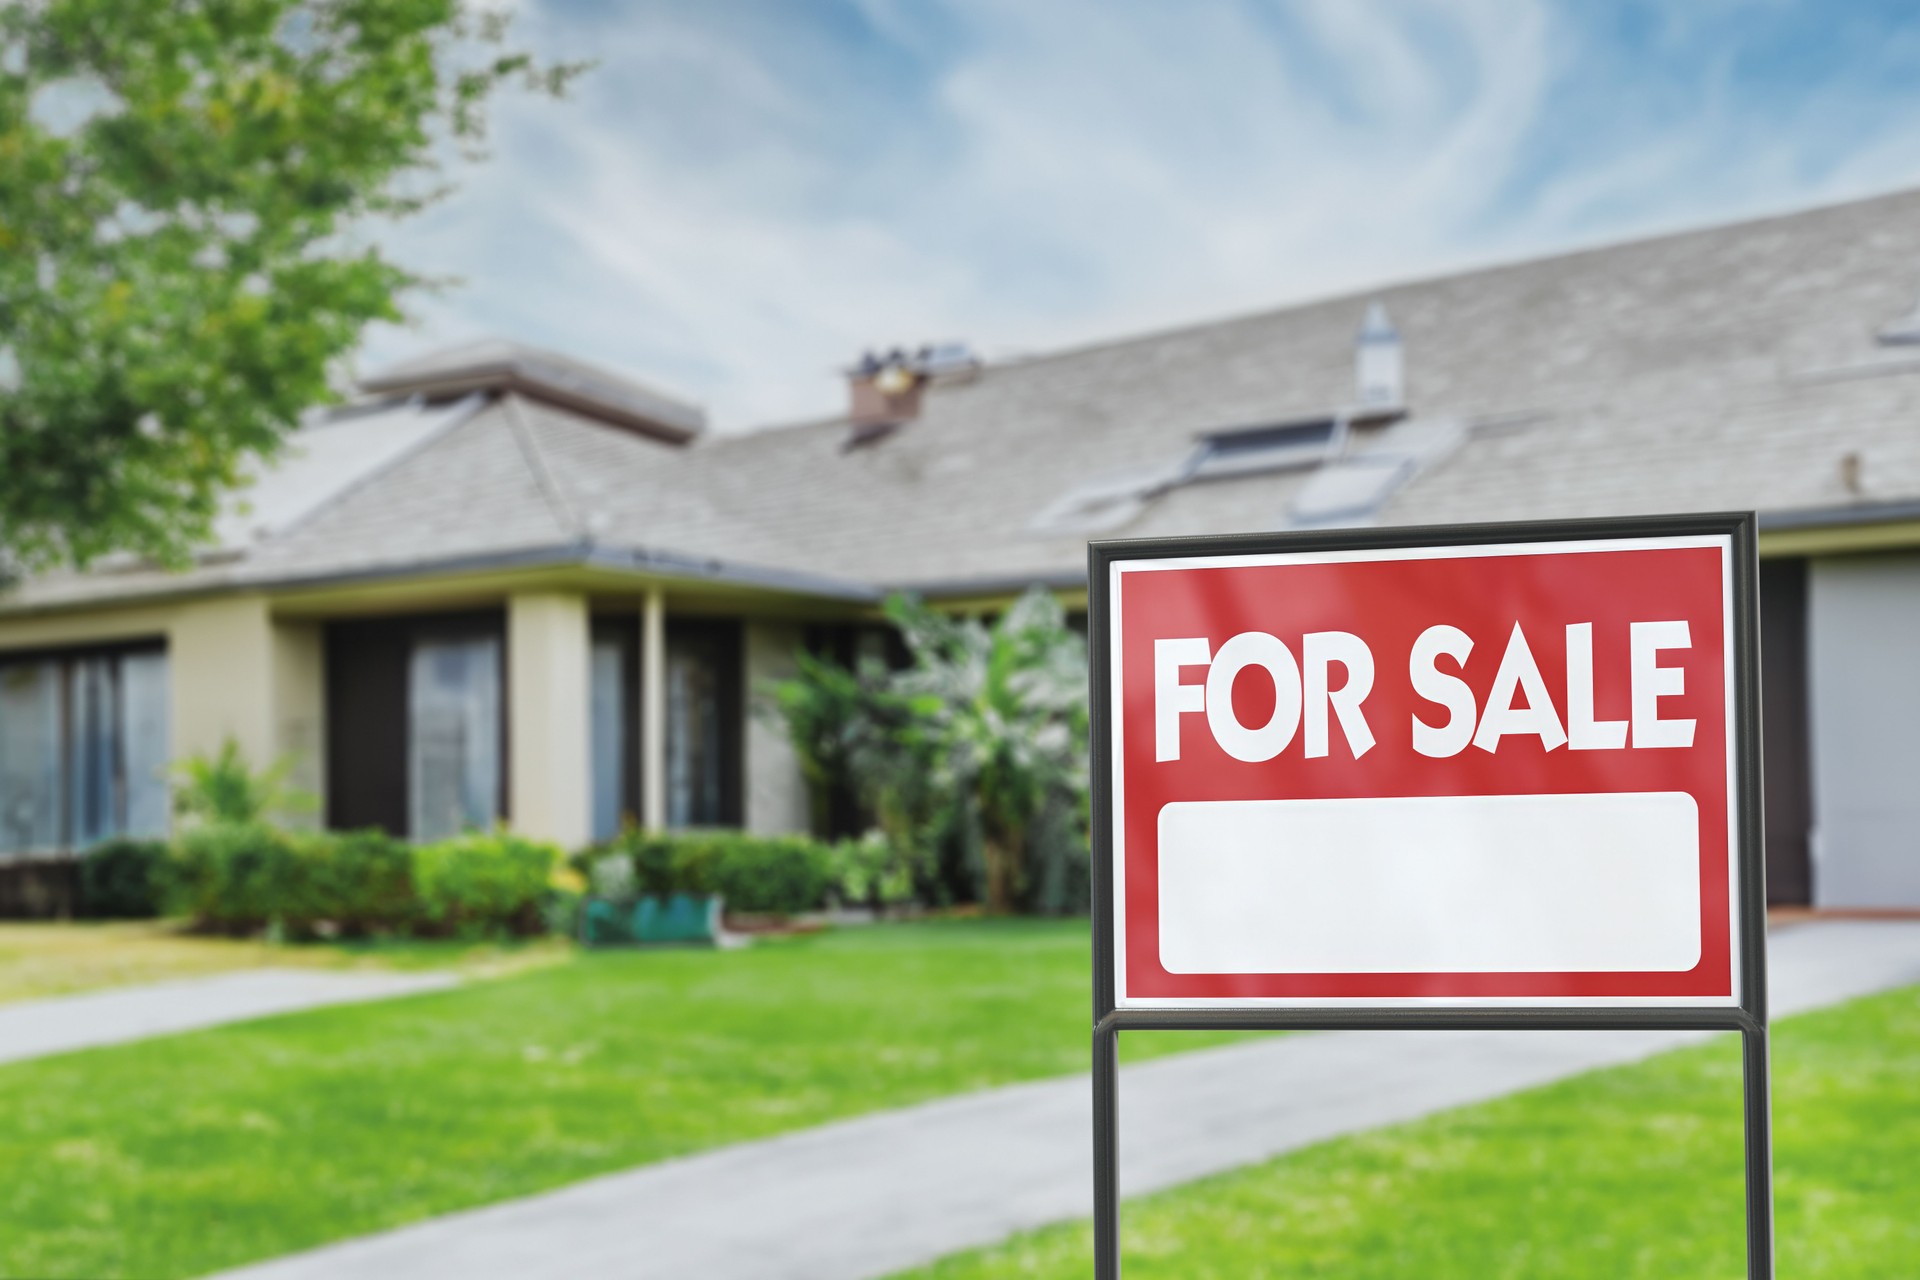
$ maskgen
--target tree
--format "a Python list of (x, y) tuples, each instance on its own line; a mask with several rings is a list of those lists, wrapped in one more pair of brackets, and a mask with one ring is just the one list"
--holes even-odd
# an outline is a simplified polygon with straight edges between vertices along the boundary
[(506, 20), (453, 0), (13, 0), (0, 4), (0, 569), (33, 570), (124, 549), (175, 565), (208, 536), (221, 499), (250, 460), (271, 456), (304, 410), (329, 398), (329, 374), (371, 321), (399, 319), (398, 297), (424, 281), (350, 235), (367, 217), (405, 217), (445, 193), (444, 162), (479, 152), (489, 95), (504, 83), (560, 94), (579, 66), (544, 66), (504, 47)]
[(1050, 594), (1036, 588), (992, 624), (948, 617), (916, 601), (897, 597), (887, 603), (888, 616), (900, 630), (911, 658), (908, 668), (891, 672), (872, 662), (852, 671), (803, 655), (799, 676), (776, 687), (775, 696), (804, 767), (816, 784), (849, 785), (891, 841), (931, 858), (935, 846), (977, 838), (982, 859), (980, 893), (991, 910), (1060, 909), (1076, 897), (1070, 883), (1086, 858), (1088, 721), (1085, 647)]

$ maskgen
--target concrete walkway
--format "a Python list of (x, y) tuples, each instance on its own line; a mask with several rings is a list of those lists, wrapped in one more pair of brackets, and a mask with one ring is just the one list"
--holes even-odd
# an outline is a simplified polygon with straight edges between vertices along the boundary
[(0, 1005), (0, 1064), (201, 1029), (278, 1014), (447, 988), (459, 982), (456, 976), (443, 973), (343, 972), (272, 968), (249, 970)]
[[(991, 1090), (601, 1177), (539, 1196), (448, 1216), (228, 1274), (252, 1280), (380, 1280), (386, 1277), (539, 1280), (586, 1275), (715, 1280), (867, 1280), (1035, 1226), (1090, 1214), (1090, 1090), (1083, 1076)], [(1260, 1160), (1339, 1135), (1399, 1122), (1700, 1040), (1698, 1033), (1375, 1033), (1302, 1034), (1192, 1053), (1125, 1068), (1122, 1074), (1123, 1190), (1133, 1196)], [(1784, 928), (1770, 942), (1775, 1017), (1920, 980), (1920, 923), (1820, 922)]]

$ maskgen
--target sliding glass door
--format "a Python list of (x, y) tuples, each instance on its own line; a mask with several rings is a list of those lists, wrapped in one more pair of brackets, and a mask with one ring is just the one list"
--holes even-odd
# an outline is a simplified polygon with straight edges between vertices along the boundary
[(113, 836), (158, 837), (169, 829), (170, 795), (167, 776), (169, 744), (167, 659), (163, 649), (143, 648), (62, 654), (0, 662), (0, 856), (79, 851)]
[(489, 827), (501, 813), (500, 779), (501, 725), (501, 645), (495, 636), (422, 639), (413, 647), (409, 675), (409, 833), (416, 839), (437, 839), (469, 829)]
[(667, 632), (665, 681), (666, 723), (666, 816), (669, 827), (733, 826), (740, 823), (742, 686), (740, 630), (737, 624), (689, 622), (670, 625)]

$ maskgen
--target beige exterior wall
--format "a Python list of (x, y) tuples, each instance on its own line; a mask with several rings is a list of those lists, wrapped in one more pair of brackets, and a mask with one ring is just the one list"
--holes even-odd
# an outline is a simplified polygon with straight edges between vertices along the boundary
[(795, 754), (763, 690), (766, 683), (792, 675), (796, 668), (795, 656), (804, 642), (803, 630), (797, 623), (750, 621), (744, 626), (743, 673), (747, 721), (742, 738), (744, 749), (744, 825), (748, 831), (763, 834), (805, 833), (810, 827), (809, 792)]
[(141, 608), (0, 620), (0, 650), (71, 647), (156, 638), (165, 640), (168, 655), (170, 760), (216, 752), (229, 736), (237, 742), (250, 764), (259, 769), (288, 753), (296, 757), (295, 786), (324, 795), (324, 662), (319, 623), (274, 620), (264, 595), (238, 595)]
[(171, 734), (173, 758), (216, 752), (230, 736), (255, 768), (266, 765), (280, 754), (275, 709), (274, 634), (266, 598), (257, 595), (221, 597), (182, 605), (173, 614), (167, 630), (171, 692)]
[[(272, 625), (275, 757), (286, 756), (293, 760), (291, 784), (319, 799), (325, 797), (325, 693), (323, 632), (319, 622), (275, 619)], [(306, 820), (317, 825), (323, 815), (317, 809)]]
[(587, 843), (591, 834), (590, 708), (590, 629), (587, 597), (576, 592), (518, 592), (509, 597), (507, 620), (507, 684), (509, 807), (515, 829), (570, 849)]

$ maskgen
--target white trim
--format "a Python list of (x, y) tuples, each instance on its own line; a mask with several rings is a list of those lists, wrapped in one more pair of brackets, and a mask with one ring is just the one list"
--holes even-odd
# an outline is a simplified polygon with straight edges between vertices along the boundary
[[(1164, 1010), (1258, 1008), (1638, 1007), (1735, 1008), (1741, 1005), (1740, 831), (1735, 703), (1736, 664), (1733, 607), (1733, 537), (1728, 534), (1633, 537), (1601, 537), (1514, 543), (1478, 543), (1424, 547), (1354, 548), (1324, 551), (1178, 557), (1110, 561), (1109, 752), (1112, 765), (1112, 958), (1116, 1010)], [(1183, 997), (1129, 998), (1126, 988), (1125, 720), (1123, 651), (1125, 574), (1157, 571), (1507, 557), (1712, 547), (1720, 551), (1723, 590), (1722, 643), (1728, 812), (1726, 846), (1729, 923), (1730, 994), (1723, 997), (1574, 996), (1389, 998), (1360, 997)]]

